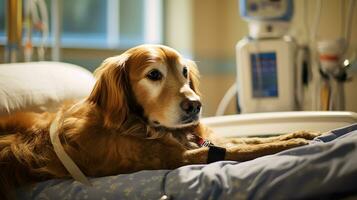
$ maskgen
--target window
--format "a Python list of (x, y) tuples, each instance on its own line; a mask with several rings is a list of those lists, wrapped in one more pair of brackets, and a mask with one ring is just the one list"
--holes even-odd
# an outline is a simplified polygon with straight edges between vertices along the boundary
[[(163, 0), (74, 0), (57, 0), (60, 5), (62, 12), (60, 12), (62, 22), (61, 43), (61, 47), (98, 48), (126, 48), (143, 43), (162, 43), (163, 21)], [(0, 0), (0, 43), (5, 44), (5, 11), (6, 7), (5, 2), (9, 0)], [(51, 24), (51, 4), (56, 0), (45, 0), (49, 14)], [(50, 33), (49, 44), (53, 34)], [(38, 39), (34, 38), (33, 40), (35, 44)]]
[(0, 0), (0, 37), (4, 37), (5, 33), (5, 8), (6, 10), (5, 5), (5, 0)]
[[(106, 15), (107, 11), (107, 5), (109, 0), (77, 0), (73, 1), (69, 0), (65, 0), (61, 2), (62, 4), (62, 31), (61, 35), (62, 39), (62, 45), (66, 46), (75, 47), (81, 47), (85, 46), (90, 47), (105, 47), (107, 34), (107, 26), (106, 21), (108, 16)], [(116, 19), (108, 19), (114, 23), (118, 23)]]

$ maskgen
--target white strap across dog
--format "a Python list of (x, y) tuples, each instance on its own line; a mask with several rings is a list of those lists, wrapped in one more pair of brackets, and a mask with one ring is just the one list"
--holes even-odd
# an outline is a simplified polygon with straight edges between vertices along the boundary
[(58, 129), (58, 125), (60, 117), (60, 114), (58, 113), (55, 118), (50, 127), (50, 136), (51, 142), (54, 148), (54, 150), (59, 159), (62, 163), (66, 169), (71, 175), (74, 179), (82, 183), (83, 184), (90, 186), (92, 185), (85, 175), (83, 173), (76, 164), (69, 156), (65, 151), (61, 143), (59, 136)]

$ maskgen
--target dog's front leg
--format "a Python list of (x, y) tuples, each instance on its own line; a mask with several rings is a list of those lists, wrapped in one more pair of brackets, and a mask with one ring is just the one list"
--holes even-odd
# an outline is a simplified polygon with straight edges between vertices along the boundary
[(253, 145), (239, 145), (231, 147), (227, 149), (226, 158), (227, 160), (244, 161), (251, 160), (262, 156), (274, 154), (282, 151), (285, 150), (300, 146), (307, 145), (309, 141), (305, 139), (301, 138), (295, 138), (285, 141), (278, 141), (271, 143), (265, 143)]
[(273, 143), (281, 141), (285, 141), (296, 138), (300, 138), (308, 140), (311, 140), (318, 136), (322, 135), (323, 134), (318, 132), (304, 131), (296, 131), (298, 132), (294, 132), (277, 136), (265, 137), (252, 137), (232, 138), (221, 138), (217, 137), (212, 139), (213, 143), (218, 145), (221, 146), (230, 147), (232, 146), (244, 144), (249, 145), (254, 145), (266, 143)]
[[(292, 139), (285, 141), (278, 141), (274, 143), (266, 143), (253, 145), (249, 145), (243, 144), (232, 146), (227, 148), (224, 160), (243, 161), (251, 160), (262, 156), (274, 154), (284, 150), (308, 144), (307, 140), (300, 138)], [(203, 164), (207, 163), (209, 147), (204, 147), (198, 149), (190, 150), (186, 151), (183, 156), (185, 164)]]

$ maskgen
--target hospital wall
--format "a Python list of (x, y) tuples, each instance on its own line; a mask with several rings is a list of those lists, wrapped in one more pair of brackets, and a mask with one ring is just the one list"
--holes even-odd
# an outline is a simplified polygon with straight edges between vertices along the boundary
[[(219, 102), (226, 91), (235, 81), (236, 74), (235, 59), (235, 44), (248, 34), (247, 23), (241, 19), (238, 13), (238, 0), (195, 0), (193, 3), (193, 46), (194, 58), (197, 62), (200, 68), (201, 74), (201, 88), (203, 96), (204, 110), (205, 116), (209, 116), (214, 115)], [(323, 0), (321, 18), (317, 31), (318, 39), (333, 39), (339, 37), (340, 31), (340, 10), (341, 0)], [(292, 22), (292, 30), (291, 34), (296, 37), (299, 43), (306, 36), (303, 30), (303, 17), (306, 13), (303, 0), (295, 0), (295, 13)], [(357, 66), (355, 66), (350, 73), (352, 77), (352, 81), (346, 83), (345, 87), (346, 95), (346, 109), (357, 112)], [(351, 46), (357, 51), (357, 9), (355, 9), (353, 19), (352, 42)], [(307, 1), (309, 24), (311, 22), (316, 11), (316, 1), (312, 0)], [(226, 114), (232, 114), (236, 112), (236, 107), (233, 101), (227, 110)]]

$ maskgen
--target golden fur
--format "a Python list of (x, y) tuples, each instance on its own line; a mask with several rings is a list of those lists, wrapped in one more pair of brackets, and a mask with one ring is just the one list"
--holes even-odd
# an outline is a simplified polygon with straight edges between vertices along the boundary
[[(91, 177), (133, 172), (146, 169), (171, 169), (190, 164), (206, 163), (208, 147), (199, 147), (195, 141), (199, 137), (212, 140), (214, 144), (227, 147), (226, 160), (244, 161), (290, 148), (307, 144), (307, 139), (312, 139), (317, 134), (302, 132), (269, 138), (222, 139), (213, 134), (199, 123), (198, 119), (192, 120), (187, 123), (179, 122), (183, 115), (179, 103), (186, 100), (199, 102), (198, 81), (198, 72), (194, 63), (181, 57), (174, 49), (159, 45), (143, 45), (131, 49), (120, 55), (106, 59), (95, 73), (97, 81), (89, 97), (80, 102), (66, 104), (57, 112), (60, 116), (59, 135), (64, 149), (86, 175)], [(49, 135), (49, 128), (57, 113), (17, 113), (10, 116), (0, 118), (0, 196), (9, 196), (13, 188), (21, 185), (53, 178), (70, 178), (70, 176), (54, 152)], [(161, 69), (165, 75), (164, 79), (157, 81), (148, 80), (146, 76), (148, 68)], [(182, 74), (183, 66), (188, 68), (188, 81)]]

